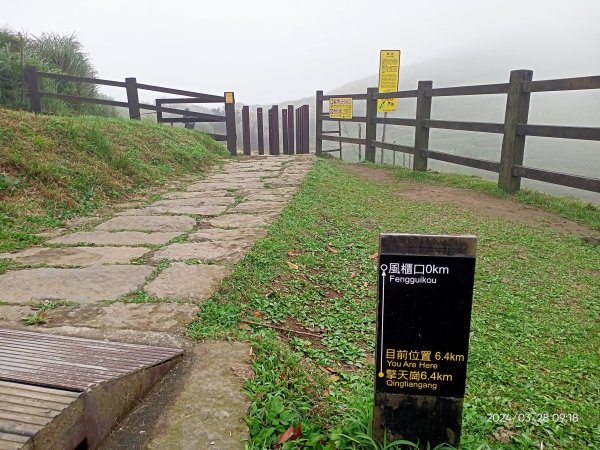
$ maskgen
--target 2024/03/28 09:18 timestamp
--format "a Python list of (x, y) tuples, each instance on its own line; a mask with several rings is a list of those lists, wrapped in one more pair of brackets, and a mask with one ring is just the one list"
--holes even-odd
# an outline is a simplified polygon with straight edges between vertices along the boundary
[(525, 423), (544, 423), (548, 422), (563, 423), (573, 422), (574, 423), (579, 421), (579, 416), (575, 413), (520, 413), (516, 414), (506, 413), (487, 413), (487, 421), (495, 423), (506, 423), (510, 422), (514, 423), (518, 422)]

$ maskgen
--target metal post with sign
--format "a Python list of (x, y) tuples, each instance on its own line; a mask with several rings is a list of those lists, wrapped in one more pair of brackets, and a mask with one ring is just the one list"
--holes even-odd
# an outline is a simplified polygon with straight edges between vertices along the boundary
[[(396, 92), (398, 91), (399, 72), (400, 64), (400, 50), (381, 50), (380, 53), (379, 79), (378, 84), (379, 93)], [(389, 99), (378, 99), (377, 106), (377, 112), (392, 112), (397, 110), (398, 98), (391, 98)]]
[(475, 236), (462, 236), (382, 234), (380, 238), (380, 253), (378, 269), (378, 307), (375, 386), (375, 400), (373, 420), (373, 429), (376, 439), (383, 440), (385, 434), (388, 441), (402, 439), (419, 443), (420, 448), (434, 447), (441, 444), (459, 445), (466, 377), (475, 262), (476, 240)]

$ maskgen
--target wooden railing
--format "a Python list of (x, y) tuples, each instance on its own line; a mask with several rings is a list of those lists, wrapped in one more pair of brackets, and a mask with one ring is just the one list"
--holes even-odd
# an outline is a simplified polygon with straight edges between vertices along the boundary
[[(141, 119), (141, 110), (155, 111), (158, 123), (189, 122), (225, 122), (226, 135), (210, 134), (213, 138), (227, 142), (227, 148), (232, 155), (237, 154), (237, 142), (234, 92), (227, 92), (222, 96), (138, 83), (136, 78), (127, 78), (123, 81), (109, 80), (43, 72), (38, 72), (35, 67), (29, 66), (25, 68), (24, 77), (31, 106), (31, 111), (35, 113), (41, 113), (43, 98), (53, 98), (69, 102), (78, 102), (128, 108), (130, 119), (137, 120)], [(40, 90), (40, 78), (52, 79), (62, 81), (70, 81), (125, 88), (127, 97), (127, 102), (46, 92)], [(225, 116), (210, 114), (162, 106), (173, 103), (224, 103)], [(138, 94), (138, 90), (144, 90), (183, 96), (179, 98), (161, 99), (156, 99), (155, 105), (140, 103)], [(162, 113), (177, 114), (183, 116), (174, 118), (163, 118)]]
[[(528, 70), (511, 71), (509, 83), (439, 88), (433, 88), (431, 81), (420, 81), (417, 89), (379, 94), (377, 88), (368, 88), (366, 94), (332, 95), (323, 95), (323, 91), (316, 91), (316, 151), (318, 155), (323, 153), (323, 140), (364, 145), (366, 160), (374, 163), (376, 148), (413, 154), (413, 170), (427, 170), (428, 158), (498, 173), (498, 184), (503, 190), (512, 193), (520, 189), (521, 177), (600, 193), (600, 179), (523, 166), (526, 136), (533, 136), (600, 141), (600, 128), (594, 127), (550, 126), (528, 124), (530, 93), (537, 92), (594, 89), (600, 89), (600, 76), (550, 80), (532, 81), (533, 72)], [(503, 94), (507, 95), (504, 123), (493, 123), (431, 120), (432, 97), (451, 96), (484, 95)], [(500, 162), (458, 155), (435, 150), (429, 148), (429, 132), (431, 128), (503, 134)], [(349, 98), (366, 101), (366, 115), (349, 119), (332, 119), (323, 112), (323, 103), (333, 98)], [(377, 117), (377, 98), (417, 98), (416, 118), (389, 118)], [(411, 126), (415, 128), (414, 146), (405, 146), (376, 140), (377, 123), (391, 125)], [(365, 138), (354, 138), (326, 135), (323, 131), (323, 121), (340, 121), (360, 122), (366, 124)]]

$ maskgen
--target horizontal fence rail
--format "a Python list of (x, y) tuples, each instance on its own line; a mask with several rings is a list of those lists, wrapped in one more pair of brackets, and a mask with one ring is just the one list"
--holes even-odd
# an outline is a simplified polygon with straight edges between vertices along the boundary
[[(156, 112), (157, 123), (182, 123), (186, 124), (198, 122), (225, 123), (226, 135), (215, 133), (207, 133), (217, 140), (227, 141), (227, 147), (231, 154), (237, 154), (237, 142), (234, 92), (228, 92), (223, 95), (215, 95), (185, 90), (140, 83), (134, 78), (127, 78), (123, 81), (118, 81), (45, 72), (39, 72), (34, 66), (27, 66), (24, 71), (24, 78), (32, 112), (41, 113), (43, 109), (42, 98), (52, 98), (68, 102), (85, 103), (128, 108), (130, 119), (139, 120), (141, 116), (140, 110), (147, 110)], [(127, 96), (126, 102), (100, 98), (85, 97), (41, 91), (40, 86), (40, 79), (50, 79), (58, 81), (67, 81), (125, 88)], [(166, 104), (183, 104), (186, 103), (224, 103), (225, 116), (162, 106)], [(181, 96), (185, 98), (157, 99), (155, 105), (140, 103), (138, 94), (139, 90), (157, 92)], [(163, 113), (178, 115), (182, 117), (162, 117)]]
[[(523, 166), (526, 136), (596, 141), (600, 141), (600, 127), (553, 126), (534, 124), (528, 124), (530, 93), (573, 90), (600, 89), (600, 76), (595, 76), (549, 80), (532, 80), (533, 72), (526, 70), (511, 71), (509, 83), (433, 88), (431, 81), (420, 81), (417, 90), (379, 93), (376, 88), (368, 88), (366, 94), (346, 94), (324, 95), (322, 91), (317, 91), (316, 144), (317, 154), (338, 150), (341, 156), (341, 149), (323, 150), (323, 140), (364, 145), (366, 161), (375, 162), (375, 148), (413, 154), (413, 170), (427, 170), (427, 161), (431, 159), (498, 173), (498, 184), (503, 190), (512, 193), (520, 189), (521, 178), (525, 178), (600, 193), (600, 179)], [(440, 120), (430, 119), (432, 99), (436, 97), (479, 95), (493, 95), (506, 94), (505, 123), (494, 123)], [(492, 161), (429, 149), (429, 129), (441, 129), (485, 133), (503, 134), (501, 161)], [(366, 115), (342, 119), (330, 118), (328, 114), (323, 114), (323, 102), (336, 98), (350, 98), (354, 100), (366, 100)], [(415, 118), (377, 117), (377, 99), (390, 99), (417, 98), (417, 104)], [(377, 140), (375, 136), (377, 124), (415, 127), (415, 146), (406, 146)], [(329, 135), (329, 131), (323, 131), (323, 121), (357, 122), (366, 124), (364, 139)]]

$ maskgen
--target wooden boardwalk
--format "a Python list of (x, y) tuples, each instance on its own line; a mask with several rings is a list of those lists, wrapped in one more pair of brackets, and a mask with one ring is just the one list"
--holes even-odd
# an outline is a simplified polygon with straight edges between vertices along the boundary
[(72, 449), (85, 441), (88, 448), (95, 448), (110, 431), (112, 425), (126, 414), (129, 410), (169, 369), (182, 354), (181, 350), (35, 333), (20, 331), (0, 329), (0, 450), (29, 449)]

